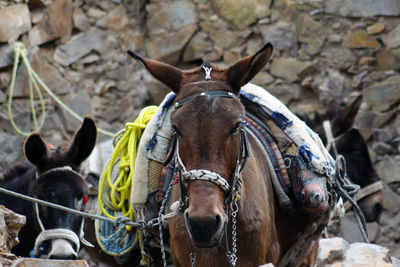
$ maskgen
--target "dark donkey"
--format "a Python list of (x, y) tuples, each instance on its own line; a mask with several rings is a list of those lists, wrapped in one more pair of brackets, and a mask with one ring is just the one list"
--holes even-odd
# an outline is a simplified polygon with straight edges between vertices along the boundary
[[(96, 142), (97, 130), (93, 119), (86, 117), (69, 148), (52, 147), (44, 142), (38, 133), (31, 134), (25, 141), (24, 150), (27, 160), (23, 160), (15, 164), (0, 177), (0, 187), (70, 208), (78, 210), (82, 210), (87, 198), (87, 193), (90, 185), (80, 176), (80, 165), (90, 154)], [(18, 237), (20, 242), (12, 251), (15, 255), (29, 257), (31, 252), (34, 248), (36, 256), (43, 254), (49, 258), (62, 259), (73, 259), (77, 257), (80, 243), (83, 239), (82, 217), (57, 209), (35, 204), (15, 197), (0, 193), (0, 203), (15, 212), (26, 216), (26, 224), (21, 230)]]
[[(251, 80), (267, 63), (272, 53), (272, 45), (268, 43), (254, 55), (245, 58), (226, 69), (221, 69), (214, 65), (206, 62), (201, 67), (183, 71), (170, 65), (153, 60), (144, 59), (130, 52), (135, 59), (146, 67), (151, 74), (170, 88), (176, 95), (171, 121), (176, 134), (175, 155), (179, 168), (180, 178), (175, 183), (172, 189), (172, 202), (181, 200), (182, 214), (169, 221), (171, 255), (175, 266), (187, 266), (194, 263), (198, 266), (258, 266), (268, 262), (282, 266), (297, 266), (301, 264), (314, 266), (319, 242), (315, 242), (323, 228), (315, 228), (315, 239), (307, 239), (299, 238), (310, 225), (315, 225), (316, 218), (301, 212), (287, 212), (280, 208), (272, 183), (266, 155), (256, 136), (247, 129), (245, 119), (245, 108), (239, 98), (240, 88)], [(298, 246), (292, 247), (300, 239), (305, 242)], [(293, 250), (297, 251), (297, 255), (284, 254)], [(232, 233), (232, 242), (227, 242)]]
[[(334, 100), (330, 102), (325, 114), (321, 114), (315, 113), (315, 118), (312, 120), (307, 117), (304, 117), (306, 123), (315, 131), (319, 134), (324, 144), (328, 146), (332, 155), (339, 154), (343, 155), (347, 164), (347, 173), (351, 181), (359, 185), (363, 189), (367, 191), (366, 196), (358, 202), (367, 222), (373, 221), (377, 219), (383, 210), (382, 201), (383, 203), (383, 195), (380, 180), (375, 171), (369, 155), (367, 144), (363, 137), (357, 129), (353, 127), (354, 121), (362, 101), (362, 97), (358, 96), (348, 107), (342, 107)], [(331, 133), (332, 138), (327, 138), (329, 130)], [(327, 122), (332, 126), (324, 126)]]

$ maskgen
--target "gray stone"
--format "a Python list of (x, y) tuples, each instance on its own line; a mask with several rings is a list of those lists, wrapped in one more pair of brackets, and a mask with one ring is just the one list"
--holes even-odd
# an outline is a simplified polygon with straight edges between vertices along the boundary
[(301, 98), (301, 87), (296, 83), (282, 83), (278, 82), (271, 85), (267, 88), (266, 88), (268, 92), (269, 92), (277, 98), (282, 102), (287, 105), (290, 101), (297, 100)]
[(384, 247), (379, 246), (374, 244), (360, 243), (355, 243), (350, 245), (350, 246), (346, 253), (346, 259), (343, 265), (346, 266), (372, 266), (389, 267), (393, 267), (393, 264), (390, 263), (389, 249)]
[(293, 8), (302, 11), (309, 11), (313, 9), (320, 9), (324, 8), (325, 4), (325, 1), (323, 0), (283, 0), (284, 3), (291, 8)]
[[(48, 87), (54, 93), (58, 95), (63, 94), (69, 93), (71, 90), (71, 85), (64, 79), (60, 73), (56, 68), (49, 64), (47, 60), (42, 53), (41, 49), (32, 55), (31, 62), (31, 66), (42, 80)], [(28, 73), (27, 75), (25, 66), (19, 68), (15, 84), (14, 93), (15, 96), (28, 96), (29, 94)]]
[(263, 37), (265, 43), (270, 41), (274, 46), (274, 50), (284, 50), (292, 48), (296, 41), (297, 40), (295, 28), (287, 22), (281, 20), (271, 25), (259, 25), (260, 31)]
[(392, 107), (400, 102), (400, 75), (394, 75), (381, 82), (378, 82), (369, 87), (364, 89), (364, 98), (368, 106), (373, 110), (377, 112), (383, 112), (388, 110)]
[[(0, 236), (0, 253), (9, 253), (13, 247), (19, 243), (18, 236), (21, 227), (25, 225), (26, 221), (25, 216), (16, 213), (8, 209), (2, 205), (0, 205), (0, 232), (2, 233)], [(0, 175), (0, 181), (1, 179), (1, 173)]]
[(157, 31), (161, 28), (170, 31), (177, 31), (197, 23), (198, 19), (194, 4), (187, 1), (177, 1), (170, 3), (162, 3), (155, 7), (153, 11), (148, 13), (149, 15), (147, 22), (147, 26), (150, 32)]
[(346, 69), (355, 64), (357, 59), (354, 55), (350, 49), (341, 46), (339, 47), (335, 47), (324, 49), (322, 53), (322, 56), (326, 58), (329, 62), (329, 63), (333, 63), (337, 68), (342, 69)]
[(204, 56), (205, 52), (211, 50), (212, 48), (212, 43), (208, 38), (207, 34), (203, 32), (199, 31), (201, 32), (197, 32), (189, 42), (185, 49), (183, 56), (183, 61), (187, 62), (200, 59)]
[(22, 34), (31, 30), (31, 23), (29, 10), (27, 4), (18, 4), (10, 6), (0, 9), (0, 42), (5, 42), (16, 39)]
[(127, 15), (126, 11), (123, 5), (119, 5), (108, 13), (108, 14), (97, 22), (96, 25), (100, 27), (110, 29), (117, 30), (121, 30), (129, 23), (129, 19)]
[(371, 111), (359, 111), (358, 115), (357, 115), (355, 123), (355, 127), (359, 130), (364, 139), (367, 140), (371, 137), (373, 130), (373, 129), (382, 127), (385, 124), (393, 117), (393, 113), (389, 112), (385, 113), (379, 113)]
[(44, 16), (42, 20), (36, 25), (33, 28), (29, 33), (29, 40), (31, 45), (40, 45), (49, 41), (62, 37), (70, 35), (72, 31), (72, 0), (55, 0), (49, 7), (47, 12)]
[(82, 10), (81, 8), (78, 8), (74, 10), (72, 15), (74, 27), (82, 31), (86, 31), (90, 29), (90, 22), (86, 15)]
[(194, 33), (198, 29), (197, 26), (191, 26), (181, 29), (180, 31), (169, 34), (166, 38), (161, 39), (155, 38), (146, 44), (146, 51), (149, 58), (150, 58), (167, 62), (171, 64), (175, 64), (178, 62), (182, 48), (187, 44), (191, 37)]
[(379, 49), (381, 46), (377, 39), (373, 36), (367, 35), (369, 34), (365, 31), (363, 30), (359, 30), (354, 32), (349, 32), (344, 38), (344, 40), (346, 47), (351, 48), (368, 48)]
[(385, 183), (390, 184), (396, 182), (400, 182), (400, 162), (395, 159), (395, 158), (388, 155), (384, 155), (383, 158), (375, 167), (378, 175)]
[(319, 242), (319, 248), (317, 260), (317, 266), (326, 266), (333, 263), (337, 261), (342, 261), (344, 260), (346, 251), (349, 247), (349, 243), (343, 239), (338, 237), (334, 237), (336, 238), (321, 238)]
[[(355, 215), (353, 211), (346, 213), (346, 215), (341, 219), (340, 223), (340, 227), (341, 235), (347, 242), (351, 243), (360, 242), (364, 242), (359, 226), (355, 217)], [(376, 238), (379, 231), (379, 224), (375, 222), (370, 222), (372, 223), (367, 223), (367, 228), (368, 238), (370, 242), (374, 242)]]
[(271, 74), (277, 77), (279, 77), (292, 82), (298, 80), (303, 76), (308, 73), (312, 70), (313, 66), (312, 62), (306, 61), (300, 61), (295, 58), (277, 58), (279, 59), (274, 59), (271, 66)]
[(370, 17), (382, 15), (385, 16), (396, 16), (400, 15), (400, 2), (397, 0), (382, 0), (378, 1), (372, 0), (329, 0), (326, 4), (325, 13), (332, 14), (345, 17)]
[[(16, 134), (14, 130), (11, 130), (14, 132), (10, 133), (2, 132), (0, 130), (0, 144), (2, 157), (1, 155), (0, 160), (0, 171), (3, 172), (13, 164), (23, 157), (23, 151), (22, 146), (23, 148), (24, 137)], [(10, 124), (9, 121), (4, 121), (3, 124), (6, 123)]]
[[(85, 92), (81, 90), (78, 94), (73, 97), (70, 101), (66, 101), (64, 100), (68, 107), (70, 108), (76, 113), (82, 117), (86, 115), (94, 114), (93, 113), (93, 109), (91, 99), (89, 95)], [(70, 132), (74, 132), (80, 127), (81, 123), (80, 121), (79, 121), (64, 109), (62, 109), (62, 115), (65, 119), (65, 123), (66, 129)]]
[(5, 93), (2, 93), (4, 92), (0, 90), (0, 103), (5, 103), (5, 102), (7, 99), (7, 97)]
[(209, 36), (212, 41), (220, 48), (225, 49), (223, 50), (228, 49), (233, 47), (237, 47), (241, 45), (245, 40), (244, 38), (240, 38), (236, 32), (230, 31), (225, 31), (227, 30), (223, 31), (210, 31)]
[(73, 37), (64, 45), (58, 46), (54, 54), (54, 60), (64, 66), (68, 66), (89, 53), (94, 50), (100, 53), (104, 52), (107, 48), (106, 39), (107, 38), (106, 33), (99, 30), (95, 28), (93, 28), (86, 32), (78, 34)]
[(1, 45), (0, 48), (0, 68), (6, 67), (9, 66), (13, 64), (13, 50), (11, 45), (5, 44), (7, 45)]
[(82, 260), (56, 260), (44, 259), (24, 258), (20, 258), (14, 262), (11, 266), (12, 267), (29, 267), (33, 266), (48, 267), (89, 267), (88, 263), (86, 261)]
[(398, 55), (392, 52), (392, 50), (379, 50), (375, 55), (378, 67), (383, 70), (400, 70), (400, 55)]
[[(400, 197), (395, 193), (385, 184), (383, 184), (383, 194), (384, 196), (383, 201), (383, 205), (384, 209), (389, 211), (395, 214), (399, 212), (400, 210)], [(393, 218), (389, 218), (390, 222), (399, 222), (395, 220), (392, 221)]]
[[(395, 48), (400, 46), (400, 24), (392, 30), (389, 34), (385, 35), (382, 39), (385, 45), (389, 48)], [(400, 4), (399, 5), (400, 7)]]
[(211, 2), (214, 10), (218, 15), (229, 22), (233, 24), (238, 28), (243, 30), (250, 25), (256, 22), (257, 18), (263, 18), (267, 17), (270, 13), (269, 9), (272, 1), (270, 0), (237, 0), (233, 2), (229, 0), (212, 0)]
[(305, 14), (300, 21), (298, 25), (298, 41), (309, 46), (314, 50), (313, 54), (317, 53), (323, 45), (327, 36), (328, 36), (327, 28), (325, 27), (319, 22), (313, 19), (309, 16)]

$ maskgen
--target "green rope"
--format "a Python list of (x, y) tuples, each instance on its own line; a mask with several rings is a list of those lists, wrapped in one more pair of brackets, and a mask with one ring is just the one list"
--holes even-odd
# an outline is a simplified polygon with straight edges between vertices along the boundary
[[(43, 97), (39, 86), (41, 86), (52, 99), (75, 118), (81, 122), (84, 119), (75, 112), (59, 99), (43, 81), (36, 72), (32, 68), (27, 57), (27, 50), (22, 42), (14, 42), (13, 45), (14, 59), (14, 63), (11, 80), (9, 88), (8, 109), (9, 116), (11, 124), (15, 131), (21, 135), (28, 136), (31, 132), (26, 132), (20, 129), (16, 124), (13, 117), (12, 108), (12, 103), (14, 91), (15, 81), (20, 57), (23, 63), (26, 67), (29, 79), (29, 90), (30, 96), (29, 98), (34, 130), (35, 131), (39, 132), (43, 126), (45, 120), (46, 114), (45, 105)], [(41, 114), (42, 114), (40, 122), (38, 122), (34, 102), (34, 91), (37, 95), (41, 106)], [(115, 136), (112, 132), (98, 128), (98, 132), (108, 136)]]

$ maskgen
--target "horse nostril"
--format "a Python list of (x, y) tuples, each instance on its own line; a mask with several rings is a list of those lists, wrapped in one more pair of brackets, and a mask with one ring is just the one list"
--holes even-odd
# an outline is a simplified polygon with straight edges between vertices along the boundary
[(216, 234), (218, 235), (222, 223), (222, 219), (221, 215), (212, 216), (203, 218), (203, 217), (200, 218), (191, 216), (187, 213), (185, 213), (185, 217), (187, 222), (188, 229), (190, 232), (193, 239), (198, 243), (206, 244), (214, 239), (219, 237), (214, 235)]

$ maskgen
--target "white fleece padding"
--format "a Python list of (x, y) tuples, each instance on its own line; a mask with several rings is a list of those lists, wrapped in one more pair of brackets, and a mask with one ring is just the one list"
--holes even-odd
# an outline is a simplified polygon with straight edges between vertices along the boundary
[(292, 123), (284, 129), (282, 129), (286, 134), (298, 147), (306, 145), (312, 153), (313, 157), (310, 159), (313, 169), (320, 174), (329, 174), (333, 175), (334, 171), (334, 161), (324, 146), (318, 135), (313, 131), (301, 120), (294, 114), (279, 100), (262, 87), (249, 83), (240, 89), (244, 92), (256, 96), (252, 101), (258, 104), (270, 115), (275, 112), (279, 112), (289, 119)]
[[(169, 93), (164, 99), (152, 119), (148, 123), (143, 133), (139, 143), (132, 182), (131, 193), (131, 202), (136, 210), (140, 210), (145, 203), (148, 195), (148, 159), (163, 163), (165, 160), (169, 143), (173, 134), (173, 130), (170, 121), (170, 115), (174, 108), (172, 106), (164, 113), (164, 105), (174, 93)], [(156, 133), (156, 142), (151, 150), (146, 150)]]

